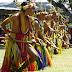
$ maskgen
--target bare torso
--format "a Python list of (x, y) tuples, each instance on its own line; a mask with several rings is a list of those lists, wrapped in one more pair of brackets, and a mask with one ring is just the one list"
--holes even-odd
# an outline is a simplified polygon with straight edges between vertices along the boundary
[[(21, 33), (19, 21), (19, 13), (17, 13), (16, 15), (15, 13), (15, 18), (13, 19), (12, 26), (11, 28), (12, 32), (17, 33)], [(28, 22), (28, 20), (27, 19), (23, 19), (25, 20), (25, 24), (29, 23)]]
[(12, 27), (11, 28), (12, 32), (16, 33), (20, 33), (19, 21), (18, 19), (14, 21), (13, 20)]

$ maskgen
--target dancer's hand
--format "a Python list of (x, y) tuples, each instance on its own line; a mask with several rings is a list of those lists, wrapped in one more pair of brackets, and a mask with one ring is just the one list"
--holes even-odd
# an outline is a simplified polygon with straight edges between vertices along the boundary
[(51, 48), (51, 44), (48, 40), (47, 42), (47, 47), (50, 46)]
[(60, 34), (57, 34), (57, 37), (60, 38)]
[(36, 42), (40, 44), (41, 48), (43, 45), (38, 39), (37, 37)]
[(41, 43), (39, 43), (41, 47), (44, 45), (40, 42)]
[(54, 30), (54, 33), (57, 34), (57, 32), (58, 31)]
[(36, 43), (35, 39), (32, 39), (32, 44), (36, 44)]
[(40, 41), (35, 44), (39, 43), (37, 44), (40, 44), (38, 45), (42, 47), (43, 45)]

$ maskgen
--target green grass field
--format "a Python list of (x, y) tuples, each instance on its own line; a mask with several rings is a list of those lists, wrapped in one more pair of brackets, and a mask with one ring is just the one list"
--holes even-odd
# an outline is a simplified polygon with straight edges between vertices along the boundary
[(50, 72), (72, 72), (72, 48), (68, 49), (64, 49), (62, 52), (62, 54), (57, 55), (53, 55), (52, 62), (53, 60), (53, 66), (51, 67), (47, 67), (45, 70), (45, 71)]
[[(43, 70), (37, 71), (38, 72), (72, 72), (72, 48), (68, 49), (64, 49), (62, 50), (62, 54), (53, 55), (52, 59), (53, 65), (52, 67), (47, 67)], [(0, 50), (0, 68), (1, 68), (3, 60), (3, 58), (5, 50), (3, 45), (0, 45), (1, 49)], [(2, 50), (2, 48), (3, 48), (3, 49)]]
[(3, 44), (0, 44), (0, 69), (2, 65), (2, 64), (5, 51), (5, 48)]

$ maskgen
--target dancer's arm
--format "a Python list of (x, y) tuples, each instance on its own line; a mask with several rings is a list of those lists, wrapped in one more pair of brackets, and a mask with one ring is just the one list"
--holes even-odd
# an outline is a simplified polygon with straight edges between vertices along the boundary
[(39, 28), (39, 23), (35, 22), (35, 30), (39, 30), (37, 32), (39, 38), (43, 40), (44, 42), (45, 43), (49, 46), (51, 46), (51, 43), (47, 40), (45, 39), (41, 32)]

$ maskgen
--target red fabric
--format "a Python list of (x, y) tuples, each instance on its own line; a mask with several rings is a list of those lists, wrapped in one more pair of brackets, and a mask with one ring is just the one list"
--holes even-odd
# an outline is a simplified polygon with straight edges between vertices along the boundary
[[(4, 56), (4, 61), (3, 61), (3, 64), (1, 69), (1, 72), (10, 72), (10, 66), (11, 66), (11, 56), (9, 61), (10, 61), (8, 66), (8, 59), (7, 58), (5, 58), (6, 57), (6, 55)], [(27, 60), (26, 59), (27, 59), (26, 44), (24, 43), (24, 51), (23, 51), (23, 42), (21, 47), (21, 42), (17, 42), (18, 45), (19, 46), (19, 50), (20, 50), (21, 54), (23, 57), (22, 57), (22, 62), (21, 63)], [(23, 34), (16, 34), (16, 39), (21, 40), (24, 36)], [(5, 59), (6, 59), (6, 63), (5, 63)], [(6, 53), (5, 53), (6, 54)]]
[[(27, 57), (26, 44), (26, 43), (17, 42), (18, 46), (19, 46), (19, 50), (20, 50), (22, 57), (23, 55), (22, 62), (25, 61), (26, 61)], [(16, 39), (19, 40), (23, 40), (23, 39), (25, 35), (21, 34), (16, 34)], [(24, 48), (23, 47), (24, 44)], [(24, 49), (24, 51), (22, 50)]]
[(28, 68), (28, 71), (35, 71), (36, 65), (34, 61)]
[(48, 64), (50, 67), (52, 65), (48, 54), (47, 55), (47, 51), (46, 53)]
[[(9, 60), (9, 65), (8, 62), (7, 58), (5, 58), (5, 55), (4, 58), (3, 64), (1, 70), (1, 72), (10, 72), (11, 60)], [(6, 63), (5, 64), (5, 59), (6, 59)]]
[(8, 30), (7, 28), (5, 31), (6, 33), (10, 31)]
[[(22, 62), (26, 61), (27, 59), (27, 54), (26, 47), (26, 43), (24, 43), (24, 51), (23, 53), (23, 48), (22, 49), (21, 46), (22, 44), (22, 48), (23, 47), (23, 43), (21, 44), (21, 42), (17, 42), (18, 45), (22, 56), (24, 56), (24, 58), (22, 58)], [(28, 68), (28, 71), (35, 71), (35, 66), (36, 68), (35, 64), (36, 65), (34, 61)], [(19, 40), (23, 39), (25, 35), (21, 34), (16, 34), (16, 39)], [(30, 56), (29, 54), (29, 58), (32, 58)]]

